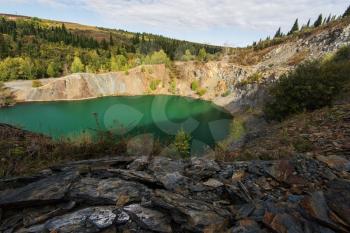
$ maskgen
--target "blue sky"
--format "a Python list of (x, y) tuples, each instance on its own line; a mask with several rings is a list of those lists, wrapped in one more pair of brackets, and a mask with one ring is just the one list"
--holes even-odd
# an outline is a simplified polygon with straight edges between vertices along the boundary
[(128, 30), (138, 32), (148, 32), (186, 40), (222, 45), (227, 44), (234, 46), (243, 46), (273, 34), (281, 26), (285, 32), (290, 29), (296, 18), (300, 19), (300, 23), (306, 23), (310, 17), (313, 22), (320, 12), (326, 15), (332, 14), (341, 15), (350, 4), (349, 0), (263, 0), (144, 0), (0, 0), (0, 13), (18, 14), (65, 21), (75, 22), (83, 24)]

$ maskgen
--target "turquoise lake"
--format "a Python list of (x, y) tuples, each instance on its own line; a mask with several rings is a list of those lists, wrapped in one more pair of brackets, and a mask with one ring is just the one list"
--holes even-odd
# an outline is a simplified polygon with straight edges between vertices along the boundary
[(62, 137), (69, 138), (74, 138), (83, 133), (96, 134), (96, 130), (111, 131), (116, 134), (131, 137), (143, 134), (150, 134), (162, 140), (171, 140), (180, 129), (183, 129), (192, 135), (193, 151), (199, 151), (206, 147), (212, 147), (216, 143), (226, 138), (229, 133), (230, 126), (232, 119), (231, 115), (223, 109), (207, 101), (175, 96), (138, 96), (136, 97), (109, 97), (87, 100), (75, 101), (41, 102), (17, 104), (16, 106), (7, 108), (0, 109), (0, 122), (10, 124), (27, 130), (44, 134), (57, 139)]

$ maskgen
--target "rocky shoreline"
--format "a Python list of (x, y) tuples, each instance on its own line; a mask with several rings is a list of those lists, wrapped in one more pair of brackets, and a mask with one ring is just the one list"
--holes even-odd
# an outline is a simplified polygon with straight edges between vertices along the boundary
[(317, 233), (350, 232), (350, 165), (348, 160), (322, 162), (305, 155), (300, 155), (288, 160), (272, 161), (257, 161), (225, 163), (202, 158), (193, 158), (189, 160), (174, 160), (163, 157), (120, 157), (74, 162), (65, 165), (53, 167), (31, 176), (0, 179), (0, 232), (118, 232), (191, 232), (273, 232), (284, 233), (313, 232)]

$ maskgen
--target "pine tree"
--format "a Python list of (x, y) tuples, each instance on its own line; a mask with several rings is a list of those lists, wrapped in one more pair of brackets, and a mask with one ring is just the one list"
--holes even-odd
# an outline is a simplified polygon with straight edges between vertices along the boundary
[(299, 31), (299, 25), (298, 20), (297, 18), (292, 28), (291, 27), (291, 31), (287, 34), (289, 35), (294, 33), (295, 32)]
[(330, 14), (327, 19), (326, 21), (327, 25), (331, 20), (331, 14)]
[(350, 6), (349, 6), (343, 15), (343, 17), (345, 17), (350, 16)]
[(274, 37), (274, 38), (278, 38), (283, 36), (282, 32), (281, 31), (281, 26), (277, 31)]
[(311, 23), (311, 19), (309, 19), (307, 23), (306, 27), (309, 28)]
[(321, 13), (316, 21), (315, 20), (314, 27), (318, 27), (322, 25), (323, 19), (323, 17)]
[(110, 46), (114, 46), (114, 41), (113, 40), (112, 33), (110, 33)]
[(63, 32), (67, 32), (64, 22), (62, 25), (62, 30)]

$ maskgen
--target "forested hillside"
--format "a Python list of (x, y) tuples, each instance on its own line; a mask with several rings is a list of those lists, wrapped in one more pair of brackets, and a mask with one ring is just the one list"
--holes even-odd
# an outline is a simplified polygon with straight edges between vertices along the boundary
[(207, 45), (194, 43), (172, 39), (161, 36), (143, 33), (132, 33), (124, 31), (84, 26), (71, 27), (74, 24), (66, 23), (70, 26), (58, 22), (26, 17), (11, 17), (5, 16), (0, 18), (0, 81), (5, 81), (17, 79), (34, 79), (48, 77), (55, 77), (71, 73), (80, 72), (89, 72), (94, 73), (114, 71), (126, 71), (130, 68), (143, 64), (148, 64), (167, 63), (171, 60), (191, 60), (196, 58), (200, 60), (204, 60), (212, 58), (216, 52), (221, 51), (221, 47)]

